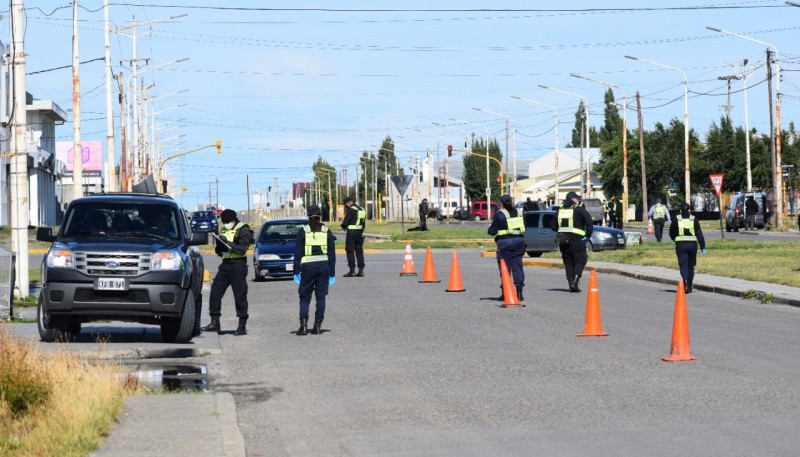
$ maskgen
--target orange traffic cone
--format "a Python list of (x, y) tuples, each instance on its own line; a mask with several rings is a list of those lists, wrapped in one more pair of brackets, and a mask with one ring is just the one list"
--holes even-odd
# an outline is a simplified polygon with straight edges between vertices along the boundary
[(426, 257), (424, 267), (422, 280), (418, 281), (421, 283), (437, 283), (441, 282), (437, 277), (435, 270), (434, 265), (431, 248), (427, 247), (426, 253)]
[(455, 250), (452, 256), (450, 274), (449, 283), (446, 292), (461, 292), (465, 291), (463, 284), (458, 258), (457, 252)]
[(413, 260), (411, 246), (410, 241), (407, 241), (405, 252), (404, 261), (400, 276), (417, 276)]
[(670, 356), (662, 357), (662, 360), (671, 362), (676, 361), (685, 361), (698, 360), (691, 353), (690, 348), (688, 318), (686, 304), (684, 285), (683, 281), (679, 281), (675, 304), (673, 330)]
[(654, 227), (652, 219), (648, 219), (647, 234), (654, 234)]
[(578, 334), (579, 337), (586, 336), (606, 336), (610, 333), (603, 332), (602, 328), (598, 281), (595, 269), (593, 269), (590, 274), (587, 299), (585, 327), (583, 333)]
[(504, 302), (502, 306), (504, 307), (519, 306), (523, 306), (518, 298), (517, 293), (504, 259), (500, 259), (501, 280)]

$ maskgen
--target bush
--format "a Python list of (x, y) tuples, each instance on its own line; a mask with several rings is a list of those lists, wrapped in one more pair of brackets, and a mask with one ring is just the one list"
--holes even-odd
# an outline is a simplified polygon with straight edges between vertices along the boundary
[(0, 410), (6, 409), (14, 415), (21, 415), (33, 408), (44, 403), (51, 395), (51, 383), (43, 371), (40, 358), (27, 343), (14, 341), (7, 333), (3, 332), (0, 336)]

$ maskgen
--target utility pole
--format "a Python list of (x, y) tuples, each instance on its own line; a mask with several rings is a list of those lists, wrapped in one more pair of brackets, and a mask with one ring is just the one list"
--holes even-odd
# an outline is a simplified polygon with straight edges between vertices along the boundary
[(124, 80), (124, 74), (120, 72), (118, 84), (119, 84), (119, 98), (120, 112), (121, 146), (120, 169), (120, 189), (123, 193), (128, 191), (128, 182), (129, 172), (127, 154), (127, 144), (125, 114)]
[(646, 221), (648, 208), (647, 203), (646, 167), (645, 162), (645, 155), (643, 129), (643, 118), (641, 108), (640, 94), (638, 90), (636, 94), (637, 104), (637, 112), (639, 136), (639, 141), (641, 168), (642, 197), (643, 201), (642, 218)]
[(104, 18), (104, 33), (105, 41), (104, 45), (105, 55), (105, 91), (106, 113), (107, 146), (106, 183), (106, 190), (112, 192), (117, 190), (117, 180), (115, 166), (116, 161), (115, 156), (114, 121), (112, 99), (112, 81), (113, 77), (111, 65), (110, 46), (110, 33), (108, 0), (103, 0)]
[(28, 192), (27, 146), (26, 81), (26, 63), (24, 49), (24, 9), (22, 0), (12, 0), (11, 5), (12, 18), (11, 31), (13, 46), (13, 53), (11, 62), (13, 82), (13, 97), (12, 118), (13, 132), (11, 148), (10, 185), (10, 204), (12, 236), (12, 250), (16, 255), (16, 282), (17, 296), (21, 298), (27, 297), (29, 293), (28, 227), (30, 214)]
[(83, 196), (82, 150), (80, 138), (80, 80), (79, 69), (80, 65), (79, 54), (78, 23), (78, 0), (73, 0), (73, 22), (72, 51), (73, 60), (72, 65), (73, 87), (73, 134), (74, 138), (73, 149), (73, 200)]
[(726, 118), (729, 122), (731, 119), (731, 112), (732, 108), (731, 101), (731, 80), (737, 80), (742, 79), (738, 76), (734, 75), (729, 75), (727, 76), (719, 76), (717, 80), (722, 80), (727, 81), (727, 101), (725, 107)]
[[(781, 194), (779, 187), (779, 180), (782, 176), (781, 170), (778, 166), (776, 150), (775, 131), (773, 112), (772, 83), (771, 51), (767, 47), (766, 56), (768, 93), (769, 107), (770, 135), (770, 146), (773, 188), (773, 199), (777, 200), (779, 195)], [(777, 211), (773, 211), (776, 225), (779, 226), (780, 222), (780, 215)], [(773, 202), (777, 210), (777, 201)]]

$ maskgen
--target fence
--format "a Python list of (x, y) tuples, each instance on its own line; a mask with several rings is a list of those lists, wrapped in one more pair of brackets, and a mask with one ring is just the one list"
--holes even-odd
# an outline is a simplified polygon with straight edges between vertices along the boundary
[(13, 315), (13, 291), (15, 280), (15, 256), (13, 252), (0, 245), (0, 320), (9, 320)]

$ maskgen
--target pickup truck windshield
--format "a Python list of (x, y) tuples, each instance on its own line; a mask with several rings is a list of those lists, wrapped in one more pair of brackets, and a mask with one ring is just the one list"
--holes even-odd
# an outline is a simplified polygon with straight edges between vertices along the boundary
[(105, 237), (109, 236), (139, 238), (178, 239), (178, 230), (180, 226), (177, 219), (178, 215), (175, 208), (165, 205), (124, 205), (116, 203), (94, 203), (85, 205), (77, 205), (66, 215), (65, 222), (62, 228), (62, 236), (69, 237), (79, 237), (94, 236)]

